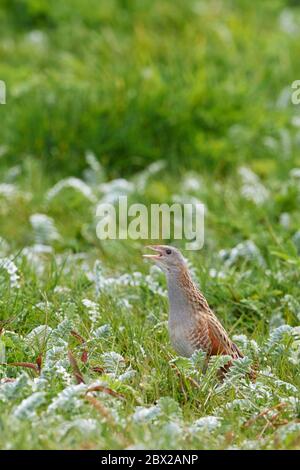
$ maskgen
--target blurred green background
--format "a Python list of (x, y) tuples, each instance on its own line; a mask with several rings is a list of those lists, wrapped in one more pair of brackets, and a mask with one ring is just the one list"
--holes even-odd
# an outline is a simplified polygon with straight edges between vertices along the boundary
[(221, 178), (247, 160), (261, 176), (274, 172), (283, 175), (292, 165), (299, 164), (299, 126), (293, 125), (293, 118), (300, 115), (300, 108), (290, 103), (291, 83), (300, 77), (300, 2), (295, 0), (250, 1), (192, 0), (86, 0), (0, 0), (0, 78), (7, 83), (7, 105), (0, 107), (1, 131), (1, 152), (0, 169), (22, 161), (29, 155), (40, 162), (43, 168), (54, 175), (79, 175), (85, 166), (84, 152), (93, 151), (111, 176), (130, 175), (158, 159), (167, 160), (167, 171), (175, 173), (183, 168), (212, 173)]
[[(7, 104), (0, 106), (0, 338), (7, 350), (7, 365), (0, 365), (0, 449), (185, 448), (211, 449), (299, 448), (300, 276), (300, 106), (291, 104), (292, 83), (300, 78), (300, 0), (0, 0), (0, 78), (7, 84)], [(218, 388), (213, 367), (202, 377), (198, 359), (193, 363), (175, 359), (167, 331), (168, 310), (165, 277), (142, 259), (146, 240), (98, 240), (96, 233), (96, 208), (104, 202), (116, 203), (120, 195), (128, 195), (128, 203), (203, 203), (205, 207), (205, 242), (202, 250), (187, 253), (184, 240), (164, 240), (182, 249), (197, 282), (217, 316), (248, 358), (258, 359), (261, 371), (256, 384), (247, 384), (240, 362), (224, 388)], [(77, 394), (68, 358), (70, 347), (88, 384), (100, 379), (115, 392), (124, 394), (124, 400), (97, 392), (109, 413), (99, 419), (99, 411)], [(31, 361), (34, 369), (19, 368), (19, 363)], [(189, 377), (199, 378), (200, 387), (194, 387)], [(70, 332), (82, 334), (83, 345)], [(42, 360), (42, 370), (34, 371)]]

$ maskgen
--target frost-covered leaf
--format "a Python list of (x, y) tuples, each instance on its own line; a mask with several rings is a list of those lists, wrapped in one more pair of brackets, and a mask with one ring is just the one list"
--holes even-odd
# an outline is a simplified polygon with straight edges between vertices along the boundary
[(31, 390), (32, 385), (30, 380), (28, 376), (24, 372), (15, 380), (11, 382), (0, 383), (0, 400), (5, 402), (9, 400), (15, 400), (23, 396)]
[(209, 432), (214, 430), (220, 427), (222, 418), (214, 416), (205, 416), (195, 421), (192, 425), (193, 432), (194, 431), (199, 431), (199, 430), (203, 431), (207, 431)]
[(112, 330), (110, 325), (108, 324), (106, 324), (99, 327), (93, 331), (93, 335), (94, 337), (100, 339), (98, 338), (103, 338), (108, 337), (111, 333)]
[(54, 398), (48, 408), (48, 413), (58, 412), (74, 412), (78, 408), (84, 404), (82, 398), (83, 394), (87, 389), (87, 385), (83, 384), (79, 384), (77, 385), (71, 385), (67, 387)]
[(5, 257), (4, 258), (0, 258), (0, 282), (1, 280), (1, 275), (4, 271), (8, 277), (10, 284), (11, 288), (16, 288), (16, 289), (20, 288), (20, 282), (19, 284), (20, 277), (18, 273), (18, 269), (13, 260), (9, 258)]
[(266, 352), (270, 352), (273, 349), (274, 352), (281, 350), (280, 348), (281, 344), (285, 337), (286, 338), (290, 338), (294, 329), (291, 326), (287, 325), (282, 325), (277, 328), (271, 331), (269, 338), (266, 343), (265, 348)]
[(71, 177), (61, 180), (50, 189), (47, 193), (47, 200), (50, 201), (54, 199), (61, 191), (71, 188), (79, 193), (92, 203), (96, 202), (96, 198), (91, 187), (87, 185), (84, 181), (78, 178), (74, 177)]
[(49, 244), (53, 241), (59, 240), (60, 236), (55, 226), (54, 220), (50, 217), (44, 214), (37, 213), (30, 216), (30, 222), (32, 226), (34, 233), (34, 240), (36, 244), (43, 244), (45, 245)]
[(52, 328), (47, 325), (39, 325), (39, 326), (33, 329), (25, 338), (26, 343), (31, 347), (35, 347), (39, 350), (42, 350), (45, 345), (47, 342), (52, 332)]
[(35, 392), (21, 402), (13, 412), (13, 415), (17, 418), (22, 420), (23, 419), (31, 419), (36, 415), (36, 411), (41, 405), (45, 403), (46, 398), (45, 397), (45, 393), (43, 392)]
[(122, 370), (125, 366), (125, 359), (119, 354), (113, 351), (109, 352), (107, 352), (102, 354), (102, 359), (105, 369), (109, 372), (115, 373), (120, 370)]
[(252, 240), (248, 240), (240, 243), (230, 250), (221, 250), (219, 253), (220, 258), (224, 261), (226, 267), (230, 267), (235, 265), (239, 262), (250, 261), (255, 262), (259, 265), (263, 266), (265, 265), (265, 261), (260, 252), (258, 248)]
[(257, 175), (250, 169), (246, 167), (239, 167), (239, 174), (241, 178), (242, 182), (241, 189), (241, 194), (244, 198), (249, 200), (253, 202), (258, 205), (262, 204), (267, 200), (269, 196), (269, 192), (261, 182)]

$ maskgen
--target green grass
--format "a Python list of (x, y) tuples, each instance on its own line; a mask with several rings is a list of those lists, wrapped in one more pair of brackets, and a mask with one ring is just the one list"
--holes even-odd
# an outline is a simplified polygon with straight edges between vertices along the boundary
[[(8, 91), (7, 104), (1, 107), (0, 186), (0, 393), (0, 449), (107, 449), (111, 448), (296, 449), (300, 447), (299, 363), (300, 359), (300, 266), (299, 203), (300, 199), (299, 166), (299, 107), (290, 104), (291, 82), (300, 78), (299, 59), (300, 10), (298, 2), (279, 0), (270, 2), (226, 1), (72, 1), (13, 0), (0, 2), (0, 79), (6, 81)], [(103, 184), (115, 178), (126, 178), (130, 202), (155, 203), (172, 202), (174, 198), (202, 201), (206, 205), (205, 244), (201, 251), (184, 253), (189, 259), (197, 282), (214, 310), (247, 357), (235, 365), (222, 385), (215, 377), (221, 358), (213, 359), (206, 374), (201, 373), (203, 358), (199, 352), (190, 360), (177, 357), (169, 342), (167, 327), (168, 309), (164, 276), (142, 260), (144, 241), (100, 241), (96, 238), (96, 203), (113, 194), (113, 187), (105, 194)], [(48, 191), (64, 177), (79, 177), (92, 198), (67, 186), (51, 198)], [(252, 362), (260, 363), (256, 384), (248, 382), (247, 373)], [(161, 159), (162, 167), (151, 175), (147, 165)], [(167, 241), (184, 250), (184, 242)], [(98, 159), (85, 155), (92, 150)], [(86, 384), (77, 385), (80, 376)]]
[[(80, 0), (68, 0), (59, 6), (56, 1), (31, 0), (5, 0), (0, 7), (1, 32), (0, 59), (0, 77), (7, 82), (8, 105), (1, 108), (1, 134), (7, 148), (5, 155), (6, 161), (21, 161), (27, 153), (42, 160), (45, 167), (53, 172), (67, 174), (83, 170), (83, 153), (90, 149), (98, 155), (111, 174), (129, 174), (158, 159), (166, 159), (170, 171), (176, 172), (182, 167), (212, 172), (219, 176), (226, 174), (242, 161), (277, 161), (282, 153), (288, 152), (285, 157), (299, 159), (296, 146), (285, 144), (296, 132), (290, 121), (296, 110), (282, 94), (300, 74), (299, 59), (300, 49), (297, 30), (300, 15), (297, 3), (284, 0), (268, 2), (231, 1), (217, 2), (135, 0), (102, 2), (90, 0), (83, 5)], [(275, 139), (278, 149), (266, 144), (267, 136)]]
[[(1, 342), (6, 348), (6, 364), (0, 367), (1, 448), (126, 448), (132, 446), (151, 448), (299, 448), (299, 327), (299, 261), (295, 234), (299, 225), (299, 214), (293, 200), (300, 195), (296, 179), (278, 182), (269, 178), (265, 183), (268, 198), (259, 205), (243, 197), (241, 177), (231, 176), (223, 185), (208, 179), (192, 193), (186, 188), (191, 177), (178, 180), (171, 191), (167, 190), (168, 178), (157, 174), (148, 179), (142, 192), (133, 189), (132, 200), (151, 201), (155, 190), (156, 200), (171, 198), (172, 193), (201, 198), (208, 208), (206, 220), (206, 242), (203, 251), (187, 253), (193, 266), (198, 283), (231, 335), (247, 335), (236, 339), (248, 358), (245, 363), (237, 364), (224, 384), (220, 384), (215, 376), (221, 360), (213, 361), (205, 375), (201, 373), (202, 356), (196, 356), (190, 361), (176, 357), (170, 345), (167, 330), (167, 300), (163, 293), (166, 286), (163, 276), (141, 260), (142, 243), (129, 241), (100, 242), (95, 235), (94, 205), (80, 193), (68, 188), (62, 190), (51, 201), (47, 195), (47, 182), (36, 165), (27, 161), (15, 182), (11, 194), (1, 198), (0, 208), (3, 218), (2, 257), (12, 255), (20, 277), (17, 288), (2, 268), (0, 312), (3, 323)], [(36, 213), (46, 213), (55, 223), (51, 227), (43, 221), (39, 227), (30, 225), (29, 217)], [(76, 385), (76, 376), (67, 357), (70, 349), (87, 385)], [(249, 383), (246, 375), (250, 362), (259, 360), (259, 372), (256, 384)], [(108, 387), (116, 396), (98, 391), (94, 392), (92, 403), (86, 399), (86, 389), (96, 384)], [(8, 365), (17, 362), (35, 363), (41, 357), (42, 366), (40, 374), (26, 367)], [(52, 253), (32, 253), (38, 243), (52, 249)], [(279, 222), (280, 216), (288, 207), (289, 227)], [(230, 250), (239, 243), (245, 243), (237, 256)], [(196, 421), (206, 416), (214, 416), (209, 423), (201, 421), (197, 428)], [(89, 183), (91, 190), (101, 199), (99, 187)], [(72, 329), (84, 339), (83, 344), (71, 334)], [(35, 195), (28, 194), (33, 187), (37, 187)], [(255, 245), (244, 245), (250, 238)], [(267, 409), (267, 414), (259, 417)]]

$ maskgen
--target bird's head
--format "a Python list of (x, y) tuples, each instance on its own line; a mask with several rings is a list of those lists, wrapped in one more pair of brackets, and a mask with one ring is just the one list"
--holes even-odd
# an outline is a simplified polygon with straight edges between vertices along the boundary
[(144, 254), (143, 257), (147, 259), (153, 260), (162, 270), (168, 273), (174, 273), (179, 272), (183, 269), (186, 268), (186, 264), (185, 260), (183, 256), (178, 249), (171, 246), (165, 245), (151, 245), (147, 247), (156, 253), (153, 254)]

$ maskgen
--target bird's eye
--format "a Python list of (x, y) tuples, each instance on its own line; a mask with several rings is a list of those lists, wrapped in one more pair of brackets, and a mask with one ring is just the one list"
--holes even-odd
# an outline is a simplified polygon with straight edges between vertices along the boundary
[(166, 254), (170, 255), (172, 252), (172, 250), (170, 249), (166, 249)]

